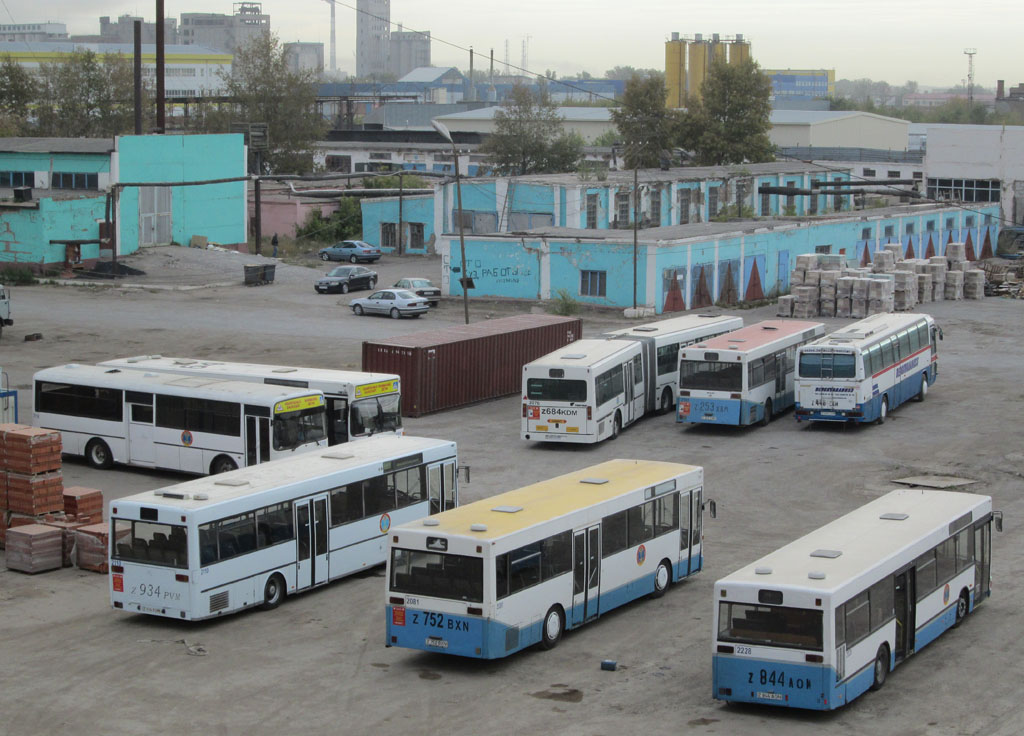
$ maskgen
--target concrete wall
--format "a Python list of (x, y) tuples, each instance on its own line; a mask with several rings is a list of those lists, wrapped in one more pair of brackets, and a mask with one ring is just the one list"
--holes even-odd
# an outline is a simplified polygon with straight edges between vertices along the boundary
[[(975, 256), (982, 257), (985, 243), (994, 248), (999, 233), (998, 206), (987, 206), (970, 213), (959, 207), (938, 207), (919, 210), (857, 215), (838, 219), (765, 222), (763, 226), (737, 222), (737, 232), (654, 241), (641, 235), (636, 271), (637, 305), (651, 307), (660, 313), (700, 307), (721, 301), (754, 301), (789, 292), (789, 276), (797, 255), (825, 251), (844, 255), (850, 267), (869, 261), (887, 242), (901, 242), (906, 257), (942, 255), (948, 242), (971, 242)], [(467, 236), (467, 275), (474, 279), (473, 296), (541, 300), (553, 298), (561, 288), (580, 302), (619, 308), (633, 305), (633, 252), (631, 235), (623, 232), (618, 238), (593, 239), (583, 230), (577, 236)], [(454, 268), (461, 267), (458, 238), (446, 234), (438, 238), (437, 249), (442, 258), (442, 290), (449, 295), (462, 294)], [(580, 296), (580, 272), (586, 270), (605, 271), (607, 287), (605, 297)]]
[[(243, 136), (238, 134), (221, 135), (171, 135), (123, 136), (116, 139), (111, 173), (115, 182), (186, 182), (238, 177), (246, 175), (246, 154)], [(244, 248), (247, 241), (247, 181), (218, 184), (171, 187), (170, 242), (187, 245), (193, 235), (205, 236), (211, 243)], [(117, 211), (118, 253), (135, 252), (140, 243), (139, 187), (127, 187), (121, 191)]]
[[(406, 234), (404, 240), (406, 253), (426, 254), (430, 252), (434, 237), (434, 195), (420, 195), (402, 197), (402, 220)], [(396, 252), (396, 248), (382, 246), (382, 224), (393, 222), (396, 226), (399, 221), (399, 197), (388, 197), (361, 200), (362, 222), (362, 240), (378, 247), (388, 253)], [(420, 223), (423, 227), (423, 244), (419, 247), (412, 247), (409, 235), (409, 223)]]
[[(297, 228), (305, 223), (311, 212), (318, 210), (326, 218), (339, 208), (336, 200), (304, 200), (293, 198), (281, 198), (261, 196), (261, 227), (264, 237), (270, 237), (276, 233), (282, 236), (295, 237)], [(255, 212), (255, 202), (250, 198), (248, 211), (251, 222)]]
[[(39, 272), (50, 266), (63, 264), (65, 260), (65, 245), (51, 244), (51, 240), (80, 240), (99, 239), (99, 223), (104, 217), (106, 197), (102, 195), (67, 200), (41, 199), (26, 207), (0, 205), (0, 271), (13, 265), (29, 265)], [(99, 257), (99, 244), (81, 245), (81, 260), (87, 266)]]

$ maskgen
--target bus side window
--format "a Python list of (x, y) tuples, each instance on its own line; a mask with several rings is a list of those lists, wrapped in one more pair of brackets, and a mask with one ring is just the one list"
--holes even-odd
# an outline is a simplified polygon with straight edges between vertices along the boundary
[(680, 494), (680, 531), (681, 549), (685, 550), (689, 548), (690, 536), (690, 515), (691, 505), (690, 494)]
[(696, 546), (701, 543), (702, 505), (702, 495), (700, 489), (692, 494), (693, 503), (692, 508), (692, 545)]
[(927, 347), (930, 343), (927, 322), (918, 323), (917, 330), (919, 343), (920, 347)]
[(911, 354), (915, 353), (920, 349), (921, 345), (919, 333), (917, 327), (915, 326), (908, 330), (909, 341), (909, 346)]

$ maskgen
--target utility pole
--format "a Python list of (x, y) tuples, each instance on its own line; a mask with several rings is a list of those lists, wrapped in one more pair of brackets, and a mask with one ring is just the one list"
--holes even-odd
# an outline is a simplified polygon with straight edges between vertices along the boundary
[(974, 70), (973, 57), (977, 52), (977, 48), (966, 48), (963, 53), (968, 56), (969, 61), (968, 64), (967, 90), (968, 96), (969, 114), (973, 107), (974, 97), (973, 89), (974, 87)]
[(634, 167), (633, 200), (633, 310), (637, 309), (638, 244), (638, 234), (639, 204), (640, 194), (638, 186), (638, 169)]
[(435, 130), (452, 145), (453, 160), (455, 169), (455, 175), (457, 198), (458, 223), (461, 261), (461, 274), (460, 283), (462, 288), (465, 324), (469, 324), (468, 290), (472, 282), (468, 274), (465, 246), (461, 189), (461, 182), (459, 170), (459, 160), (456, 145), (450, 132), (445, 125), (436, 120), (432, 120), (431, 123)]

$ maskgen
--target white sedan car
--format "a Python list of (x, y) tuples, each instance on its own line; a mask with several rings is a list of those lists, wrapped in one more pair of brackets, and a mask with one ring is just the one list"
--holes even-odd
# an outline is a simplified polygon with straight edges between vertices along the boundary
[(350, 306), (356, 315), (376, 313), (390, 315), (394, 320), (404, 316), (418, 317), (429, 310), (429, 304), (427, 300), (407, 290), (397, 289), (388, 289), (375, 292), (369, 296), (352, 300)]

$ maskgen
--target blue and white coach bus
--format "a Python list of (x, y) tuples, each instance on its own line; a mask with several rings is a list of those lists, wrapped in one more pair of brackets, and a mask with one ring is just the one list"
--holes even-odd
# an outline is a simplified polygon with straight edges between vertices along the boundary
[(923, 402), (931, 385), (938, 377), (937, 341), (943, 335), (932, 317), (925, 314), (903, 314), (888, 313), (873, 315), (799, 348), (797, 357), (796, 402), (796, 420), (883, 423), (889, 411), (912, 398)]
[(666, 462), (617, 459), (515, 490), (391, 529), (387, 570), (386, 645), (488, 659), (499, 658), (538, 643), (549, 650), (558, 643), (564, 630), (576, 628), (621, 605), (646, 595), (661, 596), (672, 583), (701, 571), (702, 467)]
[(992, 511), (991, 497), (964, 493), (900, 488), (877, 499), (714, 583), (713, 697), (722, 700), (821, 710), (837, 709), (868, 690), (882, 687), (890, 670), (962, 620), (990, 595), (992, 521), (1001, 530), (1002, 513)]

